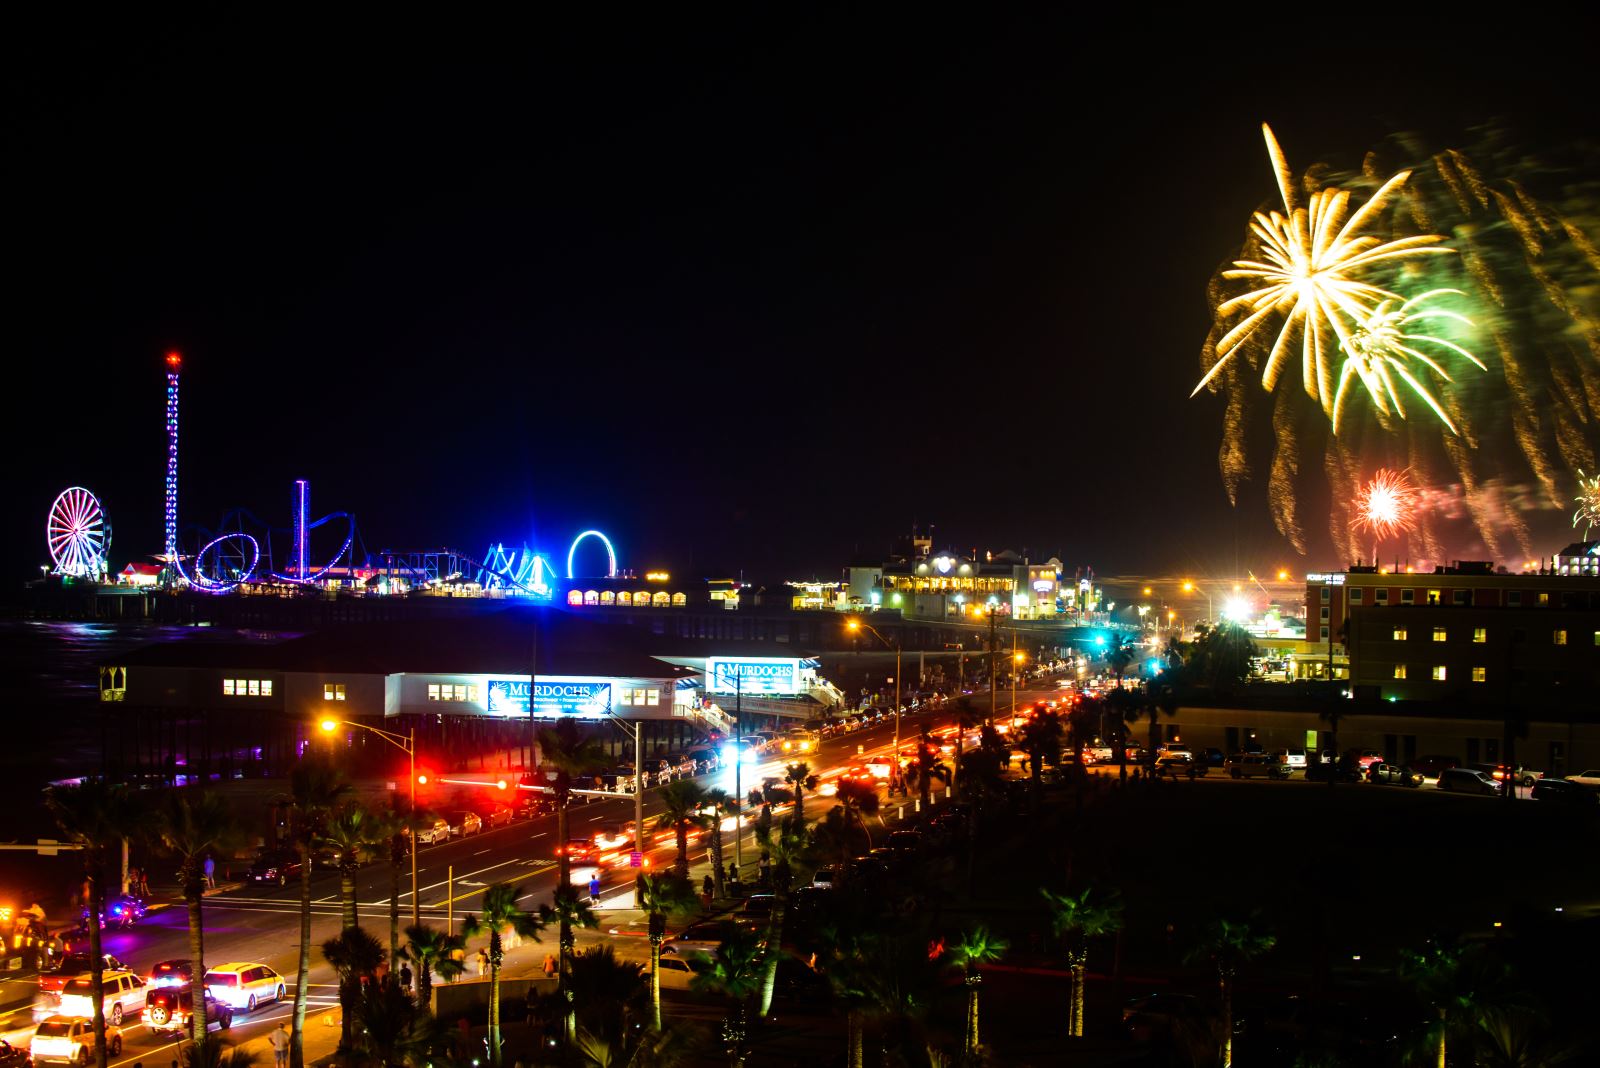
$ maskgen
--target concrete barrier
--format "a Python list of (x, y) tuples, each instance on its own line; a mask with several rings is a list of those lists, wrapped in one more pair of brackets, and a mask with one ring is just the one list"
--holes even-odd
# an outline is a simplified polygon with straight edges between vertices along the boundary
[[(476, 978), (452, 983), (441, 983), (436, 980), (431, 992), (432, 1010), (435, 1017), (448, 1023), (462, 1016), (475, 1019), (481, 1014), (486, 1014), (490, 1001), (491, 982), (486, 978)], [(503, 977), (500, 982), (500, 1002), (526, 999), (530, 988), (542, 994), (555, 990), (556, 980), (540, 976)]]

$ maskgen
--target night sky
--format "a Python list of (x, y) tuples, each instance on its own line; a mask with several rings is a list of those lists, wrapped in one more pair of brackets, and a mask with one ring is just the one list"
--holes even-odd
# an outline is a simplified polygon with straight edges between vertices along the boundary
[(1328, 566), (1295, 556), (1273, 531), (1259, 482), (1230, 508), (1216, 468), (1222, 400), (1189, 397), (1209, 319), (1206, 278), (1237, 249), (1249, 213), (1274, 193), (1258, 126), (1270, 120), (1296, 166), (1323, 159), (1351, 166), (1392, 130), (1418, 130), (1442, 143), (1496, 115), (1537, 146), (1596, 134), (1592, 26), (1541, 26), (1537, 47), (1494, 30), (1447, 42), (1389, 23), (1346, 56), (1295, 47), (1280, 60), (1240, 39), (1169, 58), (1174, 45), (1078, 23), (869, 27), (808, 21), (802, 25), (475, 26), (281, 32), (167, 27), (14, 40), (7, 142), (13, 385), (6, 574), (38, 574), (47, 505), (68, 484), (94, 488), (113, 516), (115, 567), (161, 550), (163, 352), (183, 352), (182, 521), (210, 525), (235, 504), (286, 526), (293, 478), (311, 479), (314, 513), (353, 511), (368, 549), (531, 541), (555, 556), (587, 525), (612, 533), (625, 566), (758, 579), (833, 577), (851, 556), (881, 553), (917, 521), (957, 548), (1020, 548), (1108, 573)]

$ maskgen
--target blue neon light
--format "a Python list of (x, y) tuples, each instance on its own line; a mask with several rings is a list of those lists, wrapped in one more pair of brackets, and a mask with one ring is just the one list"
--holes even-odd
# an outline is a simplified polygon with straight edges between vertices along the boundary
[(608, 565), (607, 577), (615, 578), (617, 571), (616, 555), (612, 543), (603, 533), (597, 530), (589, 529), (584, 531), (577, 536), (571, 544), (567, 558), (567, 576), (569, 580), (575, 578), (574, 569), (575, 553), (580, 543), (585, 539), (591, 537), (598, 538), (605, 546), (608, 556)]

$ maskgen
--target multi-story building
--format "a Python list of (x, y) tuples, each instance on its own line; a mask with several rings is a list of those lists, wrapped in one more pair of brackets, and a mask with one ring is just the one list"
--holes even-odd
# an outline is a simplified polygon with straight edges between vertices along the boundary
[[(1536, 570), (1513, 572), (1481, 562), (1461, 562), (1426, 573), (1394, 572), (1359, 566), (1343, 572), (1307, 576), (1308, 639), (1345, 646), (1355, 695), (1400, 700), (1524, 701), (1537, 694), (1540, 701), (1565, 705), (1592, 704), (1592, 688), (1600, 684), (1600, 575), (1569, 564), (1565, 569), (1553, 564)], [(1568, 550), (1554, 559), (1584, 561), (1588, 553)]]

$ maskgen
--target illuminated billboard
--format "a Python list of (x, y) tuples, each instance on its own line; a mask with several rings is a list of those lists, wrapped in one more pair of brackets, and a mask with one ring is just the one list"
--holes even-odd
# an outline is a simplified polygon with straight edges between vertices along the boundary
[[(612, 681), (585, 677), (540, 676), (537, 683), (534, 714), (538, 717), (556, 718), (569, 715), (594, 718), (613, 709)], [(489, 678), (486, 682), (486, 708), (491, 715), (510, 716), (528, 716), (530, 679), (523, 678)]]
[(714, 694), (731, 695), (735, 694), (796, 696), (807, 692), (801, 673), (802, 660), (795, 658), (742, 657), (709, 657), (706, 662), (707, 691)]

